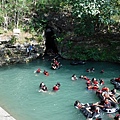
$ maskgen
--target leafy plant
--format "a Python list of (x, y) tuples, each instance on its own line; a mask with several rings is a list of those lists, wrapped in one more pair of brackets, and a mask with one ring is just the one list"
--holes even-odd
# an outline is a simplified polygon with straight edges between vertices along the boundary
[(17, 38), (13, 35), (10, 40), (10, 42), (9, 40), (10, 44), (14, 44), (16, 42)]

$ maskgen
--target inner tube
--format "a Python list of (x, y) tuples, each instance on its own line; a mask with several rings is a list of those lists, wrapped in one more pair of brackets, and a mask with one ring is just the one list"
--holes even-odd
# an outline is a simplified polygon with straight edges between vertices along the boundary
[[(77, 100), (76, 102), (75, 100), (74, 106), (75, 108), (80, 110), (85, 117), (91, 119), (98, 118), (100, 115), (100, 111), (99, 113), (95, 112), (91, 113), (86, 109), (91, 106), (92, 106), (92, 103), (83, 104), (81, 103)], [(82, 108), (81, 107), (80, 109), (79, 104), (86, 106)]]
[(120, 95), (116, 97), (117, 100), (120, 105)]
[(114, 80), (116, 79), (111, 79), (110, 82), (111, 84), (116, 85), (118, 83)]
[(109, 114), (114, 113), (115, 113), (119, 110), (119, 106), (113, 102), (111, 102), (111, 104), (112, 108), (103, 108), (102, 110), (107, 113)]
[(114, 86), (115, 89), (120, 90), (120, 83), (116, 83)]
[(79, 65), (77, 64), (83, 65), (87, 62), (84, 61), (73, 61), (69, 63), (72, 65)]

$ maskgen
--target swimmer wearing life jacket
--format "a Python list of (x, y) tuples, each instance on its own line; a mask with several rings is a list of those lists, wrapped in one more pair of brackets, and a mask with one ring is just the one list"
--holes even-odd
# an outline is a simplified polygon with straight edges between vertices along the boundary
[(96, 91), (96, 95), (101, 95), (102, 94), (102, 90), (98, 89)]
[(76, 75), (74, 73), (71, 78), (73, 80), (77, 80), (78, 79)]
[(92, 85), (88, 85), (87, 88), (88, 90), (92, 90), (93, 86)]
[(52, 69), (54, 69), (54, 70), (58, 68), (56, 66), (53, 62), (51, 65)]
[(53, 86), (53, 91), (55, 91), (59, 90), (60, 86), (60, 83), (57, 83), (57, 84)]
[(109, 90), (109, 88), (105, 86), (102, 88), (103, 93), (104, 92), (108, 92)]
[(95, 68), (93, 67), (89, 70), (92, 72), (96, 71), (95, 70)]
[(39, 92), (47, 92), (48, 90), (47, 86), (42, 82), (41, 82), (39, 86)]
[(75, 100), (74, 106), (76, 109), (80, 109), (81, 111), (85, 116), (87, 118), (90, 120), (94, 119), (95, 118), (100, 116), (100, 108), (99, 107), (94, 105), (91, 103), (84, 104), (77, 100), (76, 102)]
[(44, 75), (49, 76), (49, 73), (48, 72), (44, 70), (43, 74), (44, 72)]
[(116, 82), (120, 82), (120, 77), (116, 78), (115, 79)]
[(92, 85), (92, 84), (91, 80), (89, 80), (86, 82), (87, 86)]
[(39, 67), (36, 71), (36, 73), (41, 73), (39, 72), (41, 71)]
[(40, 89), (44, 92), (48, 91), (48, 89), (46, 85), (45, 85)]
[(104, 80), (102, 78), (99, 83), (101, 84), (99, 85), (104, 85)]
[(91, 86), (93, 85), (91, 85), (88, 85), (87, 88), (89, 90), (94, 90), (95, 91), (99, 89), (100, 88), (96, 85)]
[(59, 67), (60, 63), (61, 62), (59, 62), (55, 59), (53, 59), (53, 64), (57, 67)]
[(96, 85), (95, 85), (91, 88), (96, 91), (97, 90), (100, 88)]
[(93, 83), (95, 85), (99, 86), (99, 84), (98, 80), (94, 80)]
[(42, 81), (39, 86), (39, 90), (40, 89), (45, 85)]

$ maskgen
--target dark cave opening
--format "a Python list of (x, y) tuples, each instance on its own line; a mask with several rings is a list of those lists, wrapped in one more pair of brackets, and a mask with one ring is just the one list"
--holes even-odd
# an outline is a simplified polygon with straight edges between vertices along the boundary
[(55, 36), (53, 28), (51, 26), (47, 25), (45, 30), (46, 44), (45, 42), (46, 47), (45, 54), (51, 53), (52, 54), (58, 54), (58, 51), (57, 46), (55, 42)]

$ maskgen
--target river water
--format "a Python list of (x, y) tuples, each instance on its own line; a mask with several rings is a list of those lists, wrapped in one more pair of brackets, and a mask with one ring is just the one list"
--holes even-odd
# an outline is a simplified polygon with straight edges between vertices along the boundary
[[(94, 77), (98, 79), (103, 78), (105, 82), (105, 85), (111, 88), (112, 90), (113, 86), (114, 85), (110, 84), (110, 79), (117, 77), (120, 75), (120, 65), (118, 64), (103, 62), (88, 62), (84, 65), (80, 65), (74, 66), (70, 65), (70, 61), (66, 60), (60, 60), (63, 66), (59, 69), (58, 70), (54, 70), (50, 69), (50, 61), (46, 60), (36, 60), (30, 63), (13, 65), (2, 67), (0, 69), (0, 106), (2, 107), (13, 116), (18, 120), (63, 120), (61, 119), (68, 120), (86, 120), (84, 116), (80, 112), (79, 110), (75, 109), (73, 105), (76, 100), (78, 100), (82, 102), (83, 103), (91, 103), (99, 101), (99, 99), (98, 99), (93, 91), (88, 91), (86, 88), (85, 80), (78, 79), (77, 81), (72, 81), (71, 79), (71, 75), (76, 74), (78, 78), (81, 75), (85, 75), (90, 78), (92, 79)], [(40, 82), (44, 82), (47, 86), (48, 88), (48, 92), (46, 93), (42, 93), (38, 92)], [(46, 70), (51, 74), (48, 76), (46, 76), (42, 73), (37, 74), (33, 72), (38, 68), (41, 68), (42, 71)], [(60, 90), (56, 92), (52, 92), (52, 88), (57, 82), (61, 82)], [(95, 68), (95, 72), (91, 73), (87, 73), (86, 70), (87, 68), (91, 68), (93, 67)], [(103, 116), (104, 120), (112, 120), (105, 114), (103, 114)], [(100, 72), (103, 68), (105, 72), (102, 75)]]

